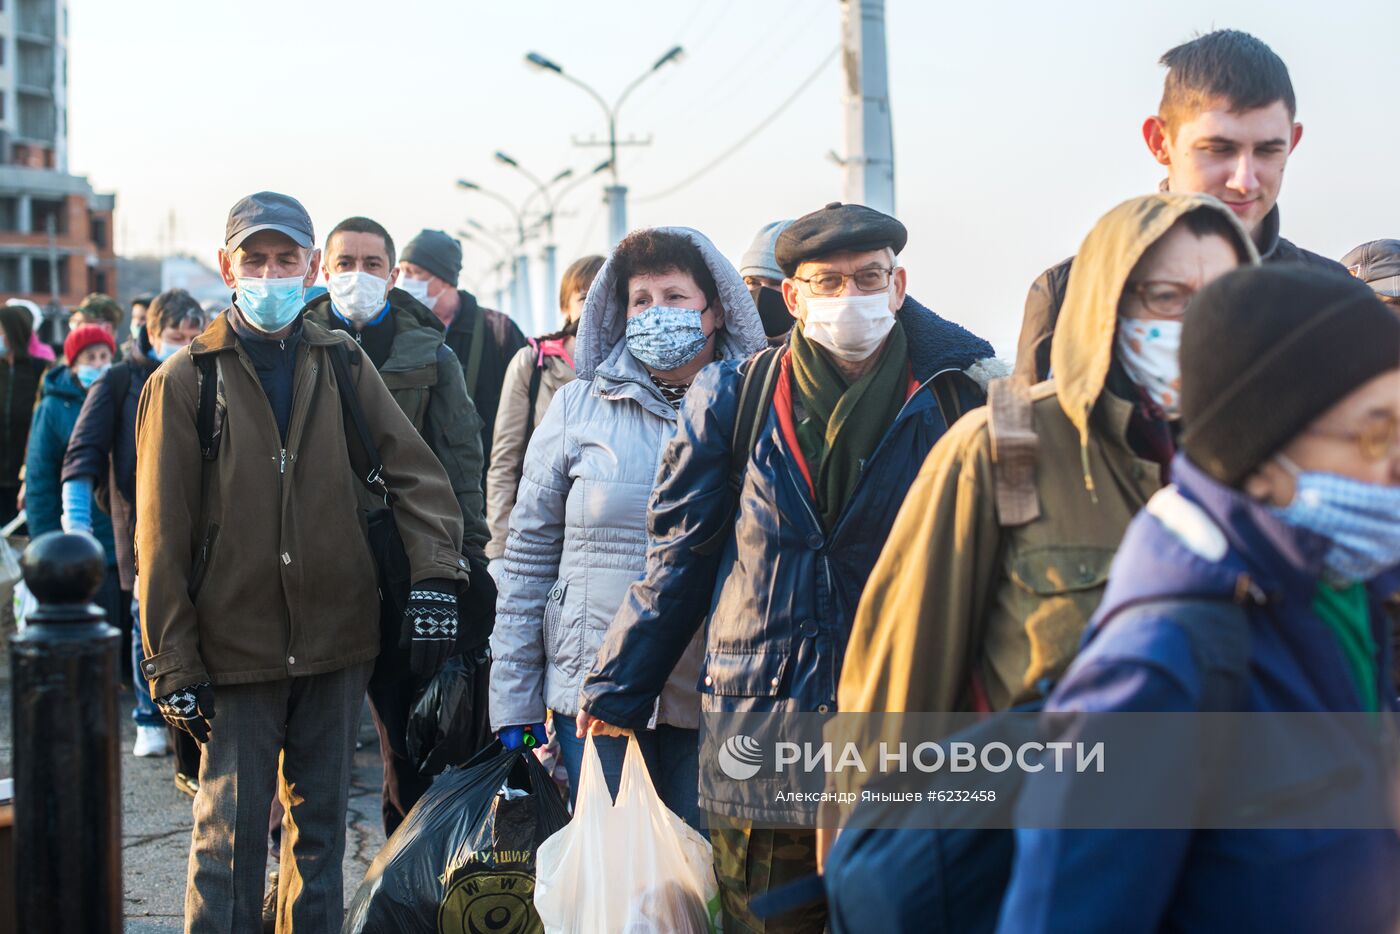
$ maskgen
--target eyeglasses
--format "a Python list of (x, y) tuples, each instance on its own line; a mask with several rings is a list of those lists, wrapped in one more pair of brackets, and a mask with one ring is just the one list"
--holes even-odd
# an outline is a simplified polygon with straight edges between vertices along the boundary
[(1307, 429), (1305, 433), (1355, 443), (1364, 461), (1374, 463), (1400, 452), (1400, 419), (1393, 413), (1372, 413), (1366, 417), (1359, 429), (1353, 432), (1331, 431), (1317, 428)]
[(1125, 291), (1136, 296), (1147, 309), (1158, 317), (1173, 319), (1182, 317), (1187, 306), (1196, 293), (1196, 289), (1183, 283), (1163, 280), (1145, 280), (1136, 282), (1128, 282), (1125, 286)]
[(842, 292), (848, 280), (853, 281), (858, 291), (869, 293), (883, 291), (889, 287), (894, 267), (869, 267), (848, 275), (833, 271), (820, 273), (809, 278), (793, 277), (796, 281), (807, 283), (813, 295), (822, 296), (833, 296)]

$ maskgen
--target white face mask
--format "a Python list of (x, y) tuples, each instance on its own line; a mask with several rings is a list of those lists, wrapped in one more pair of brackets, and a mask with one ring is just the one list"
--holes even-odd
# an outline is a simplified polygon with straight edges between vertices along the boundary
[(372, 319), (383, 310), (389, 284), (388, 280), (362, 271), (353, 271), (333, 274), (328, 278), (328, 288), (335, 308), (343, 317), (357, 324), (363, 324)]
[(827, 297), (804, 297), (807, 314), (803, 328), (804, 335), (842, 360), (855, 362), (867, 359), (877, 351), (894, 325), (895, 318), (889, 307), (889, 292), (882, 292), (877, 294)]
[(425, 279), (416, 279), (402, 275), (398, 282), (398, 287), (409, 293), (413, 298), (432, 310), (436, 304), (437, 299), (441, 297), (441, 292), (437, 297), (430, 298), (428, 294), (429, 281)]
[(1118, 317), (1117, 351), (1126, 373), (1133, 382), (1146, 391), (1149, 396), (1163, 411), (1169, 421), (1180, 418), (1180, 373), (1179, 356), (1182, 322), (1171, 320), (1155, 320)]

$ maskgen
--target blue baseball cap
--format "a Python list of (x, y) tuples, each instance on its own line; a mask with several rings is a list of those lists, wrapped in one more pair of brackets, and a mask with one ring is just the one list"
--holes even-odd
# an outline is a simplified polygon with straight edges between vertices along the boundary
[(290, 196), (274, 192), (262, 191), (250, 195), (237, 202), (230, 211), (226, 226), (225, 249), (232, 251), (251, 235), (264, 230), (274, 230), (287, 236), (301, 247), (310, 248), (315, 242), (311, 218), (302, 204)]

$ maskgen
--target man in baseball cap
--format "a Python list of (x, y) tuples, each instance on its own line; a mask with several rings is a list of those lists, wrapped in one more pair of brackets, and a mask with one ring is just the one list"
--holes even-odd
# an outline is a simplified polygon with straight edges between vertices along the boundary
[(338, 930), (342, 917), (346, 806), (358, 716), (382, 636), (379, 583), (360, 505), (368, 466), (352, 463), (342, 399), (356, 399), (365, 439), (354, 451), (377, 451), (382, 466), (375, 492), (391, 509), (410, 569), (410, 592), (399, 629), (414, 673), (426, 682), (452, 651), (457, 631), (456, 591), (469, 574), (460, 549), (464, 523), (450, 480), (354, 339), (303, 317), (303, 294), (318, 270), (311, 221), (302, 205), (285, 195), (262, 191), (239, 201), (230, 213), (219, 266), (235, 302), (186, 347), (179, 348), (146, 380), (136, 425), (136, 550), (141, 557), (138, 587), (145, 658), (140, 667), (161, 716), (202, 744), (185, 906), (186, 932), (244, 932), (262, 929), (268, 814), (275, 795), (285, 804), (276, 909), (278, 930)]
[(1369, 285), (1382, 301), (1392, 306), (1400, 307), (1400, 239), (1380, 239), (1363, 243), (1346, 254), (1341, 261), (1351, 274)]

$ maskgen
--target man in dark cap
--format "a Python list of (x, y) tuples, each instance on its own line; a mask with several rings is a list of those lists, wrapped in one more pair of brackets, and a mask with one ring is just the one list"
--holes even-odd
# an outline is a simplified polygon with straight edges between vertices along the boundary
[(457, 287), (462, 261), (461, 243), (441, 230), (425, 229), (408, 242), (403, 251), (399, 264), (401, 272), (397, 285), (429, 308), (447, 329), (446, 344), (456, 355), (464, 368), (468, 391), (483, 421), (481, 434), (486, 466), (489, 470), (495, 420), (507, 366), (517, 351), (526, 345), (526, 338), (512, 319), (498, 311), (482, 307), (472, 293)]
[(174, 353), (147, 379), (138, 409), (136, 476), (138, 586), (145, 657), (141, 667), (161, 715), (203, 745), (185, 904), (185, 931), (223, 934), (261, 930), (268, 814), (275, 794), (285, 805), (278, 894), (279, 930), (338, 931), (343, 915), (342, 864), (349, 779), (359, 712), (381, 640), (378, 584), (357, 498), (364, 470), (352, 465), (342, 398), (358, 399), (363, 425), (382, 460), (381, 499), (391, 504), (410, 569), (412, 590), (401, 624), (416, 675), (426, 680), (451, 651), (457, 632), (456, 590), (467, 576), (461, 511), (444, 470), (352, 338), (304, 318), (304, 289), (315, 279), (318, 257), (310, 218), (295, 198), (261, 191), (237, 202), (229, 216), (219, 269), (235, 300), (200, 336)]
[[(860, 596), (906, 493), (930, 449), (962, 412), (983, 403), (985, 378), (1003, 372), (987, 342), (934, 314), (906, 295), (906, 271), (895, 261), (908, 236), (900, 221), (869, 208), (837, 203), (797, 219), (777, 238), (776, 253), (784, 299), (796, 322), (789, 342), (743, 362), (721, 362), (703, 370), (688, 394), (651, 501), (647, 577), (632, 587), (585, 682), (579, 730), (644, 727), (668, 675), (694, 635), (708, 606), (706, 669), (701, 690), (703, 712), (833, 712), (846, 641)], [(751, 897), (817, 870), (816, 831), (771, 829), (774, 824), (813, 826), (813, 811), (803, 804), (748, 800), (745, 818), (738, 818), (737, 782), (701, 781), (701, 806), (708, 811), (727, 932), (822, 932), (826, 908), (808, 906), (765, 921), (751, 913)]]
[(1395, 308), (1400, 308), (1400, 239), (1380, 239), (1361, 244), (1346, 254), (1340, 261), (1351, 274), (1369, 285), (1381, 301)]

